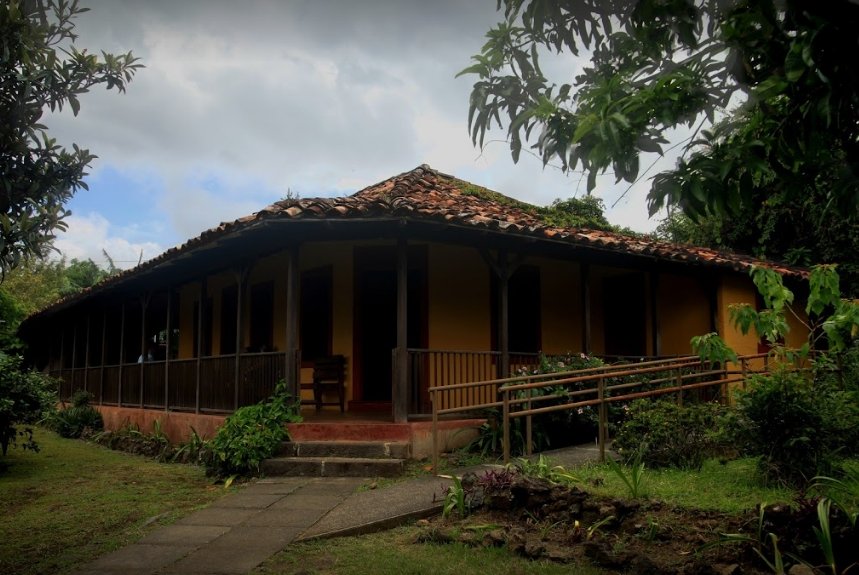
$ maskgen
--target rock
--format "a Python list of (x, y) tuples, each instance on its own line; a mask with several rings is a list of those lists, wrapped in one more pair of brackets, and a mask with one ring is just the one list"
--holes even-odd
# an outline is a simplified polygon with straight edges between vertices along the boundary
[(523, 550), (523, 554), (527, 557), (533, 559), (539, 559), (545, 554), (545, 546), (538, 538), (529, 538), (525, 543)]
[(498, 547), (503, 546), (507, 543), (507, 536), (506, 532), (502, 529), (495, 529), (488, 532), (486, 537), (490, 543), (494, 546)]
[(638, 575), (663, 575), (666, 573), (665, 569), (659, 567), (649, 558), (645, 555), (641, 554), (634, 554), (629, 562), (629, 571)]
[(788, 571), (788, 575), (815, 575), (814, 570), (806, 565), (800, 563), (792, 566)]
[(718, 575), (740, 575), (741, 570), (738, 564), (731, 564), (727, 565), (721, 564), (717, 564), (712, 566)]
[(420, 519), (415, 522), (415, 526), (422, 527), (426, 527), (430, 525), (430, 524), (429, 520), (425, 519)]

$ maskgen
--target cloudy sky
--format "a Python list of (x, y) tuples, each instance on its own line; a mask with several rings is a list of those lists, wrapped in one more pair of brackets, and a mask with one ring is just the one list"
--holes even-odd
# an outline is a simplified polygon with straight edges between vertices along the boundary
[[(81, 0), (91, 11), (78, 18), (79, 47), (110, 52), (132, 51), (145, 63), (124, 95), (98, 90), (81, 97), (82, 109), (77, 118), (66, 112), (45, 119), (53, 136), (62, 144), (77, 143), (98, 155), (88, 178), (90, 191), (80, 191), (70, 204), (69, 230), (55, 244), (67, 257), (90, 258), (104, 264), (103, 248), (124, 268), (151, 257), (217, 224), (255, 211), (290, 193), (303, 197), (343, 195), (423, 164), (538, 205), (586, 192), (580, 174), (564, 174), (525, 154), (513, 165), (502, 133), (482, 151), (472, 147), (466, 126), (471, 78), (453, 78), (481, 48), (484, 33), (499, 19), (494, 0), (365, 0), (359, 1), (295, 0), (276, 2)], [(644, 196), (658, 165), (607, 214), (612, 222), (643, 231), (653, 229), (657, 222), (647, 219)], [(627, 186), (603, 176), (596, 192), (610, 207)], [(578, 61), (567, 59), (551, 64), (565, 82), (578, 72)], [(661, 165), (670, 166), (674, 159), (662, 159)]]

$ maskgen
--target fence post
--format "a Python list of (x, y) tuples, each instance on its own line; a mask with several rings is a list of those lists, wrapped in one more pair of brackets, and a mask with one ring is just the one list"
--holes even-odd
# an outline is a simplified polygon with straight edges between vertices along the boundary
[(438, 472), (439, 455), (438, 434), (438, 415), (437, 394), (435, 390), (430, 392), (430, 398), (432, 409), (432, 439), (433, 461), (433, 471)]
[(678, 388), (677, 400), (677, 404), (679, 407), (683, 407), (683, 386), (682, 369), (678, 367), (676, 375), (676, 384)]
[(502, 387), (501, 391), (503, 395), (503, 455), (505, 464), (509, 463), (510, 459), (510, 424), (509, 415), (510, 411), (509, 394), (506, 389)]
[(607, 406), (605, 400), (605, 384), (604, 377), (601, 376), (598, 381), (599, 416), (598, 429), (598, 441), (600, 457), (600, 462), (605, 463), (605, 455), (607, 423)]
[[(528, 456), (531, 456), (533, 453), (533, 436), (532, 417), (530, 414), (526, 416), (526, 438), (527, 446), (526, 450)], [(526, 391), (527, 395), (527, 409), (530, 411), (532, 407), (531, 400), (531, 394), (533, 390), (529, 389)]]
[(747, 361), (744, 357), (741, 361), (742, 386), (743, 390), (746, 390), (747, 367)]

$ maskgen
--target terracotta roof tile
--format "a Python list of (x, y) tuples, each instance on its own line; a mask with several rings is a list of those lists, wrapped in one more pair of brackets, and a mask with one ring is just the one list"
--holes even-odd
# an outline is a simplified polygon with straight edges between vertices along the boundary
[(584, 247), (595, 247), (635, 255), (645, 255), (669, 261), (692, 262), (744, 272), (754, 265), (767, 266), (786, 276), (806, 279), (808, 270), (711, 249), (669, 243), (645, 237), (634, 237), (608, 231), (550, 226), (539, 217), (536, 207), (441, 173), (423, 165), (415, 169), (366, 188), (346, 197), (293, 199), (279, 201), (253, 214), (220, 225), (136, 267), (109, 278), (90, 289), (52, 305), (36, 316), (62, 304), (86, 297), (89, 292), (102, 290), (155, 267), (177, 256), (214, 241), (225, 234), (238, 232), (261, 221), (273, 219), (301, 220), (316, 219), (359, 219), (367, 217), (408, 217), (424, 220), (435, 220), (470, 227), (480, 227), (565, 242)]

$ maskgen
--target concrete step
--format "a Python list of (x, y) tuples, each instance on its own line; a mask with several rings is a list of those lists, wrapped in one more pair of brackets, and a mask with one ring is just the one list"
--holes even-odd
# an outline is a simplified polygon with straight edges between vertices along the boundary
[(304, 422), (287, 424), (287, 428), (292, 441), (370, 441), (407, 442), (411, 441), (411, 428), (409, 423), (365, 422), (333, 421), (331, 422)]
[(277, 457), (268, 459), (262, 462), (261, 467), (262, 472), (268, 476), (338, 477), (395, 477), (401, 475), (404, 471), (404, 459), (396, 459), (362, 458), (346, 457)]
[(297, 441), (283, 442), (279, 456), (286, 457), (332, 457), (349, 458), (408, 459), (410, 455), (410, 445), (406, 442), (360, 441)]

